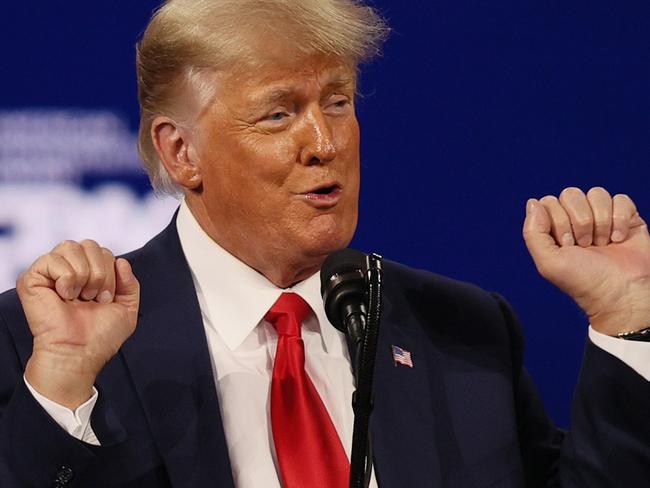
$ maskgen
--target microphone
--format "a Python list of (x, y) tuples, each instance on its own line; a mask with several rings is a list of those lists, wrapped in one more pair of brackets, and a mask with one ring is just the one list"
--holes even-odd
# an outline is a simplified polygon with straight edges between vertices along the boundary
[(356, 389), (352, 398), (354, 417), (353, 439), (351, 451), (350, 488), (368, 488), (372, 470), (372, 445), (370, 441), (369, 422), (373, 407), (372, 394), (375, 361), (381, 312), (382, 285), (381, 256), (375, 254), (367, 255), (359, 251), (347, 248), (336, 252), (327, 257), (321, 268), (321, 292), (327, 317), (334, 327), (347, 335), (351, 342), (355, 353), (353, 365)]
[(346, 334), (352, 339), (353, 344), (358, 345), (362, 338), (367, 319), (367, 304), (368, 300), (365, 273), (367, 266), (367, 255), (355, 249), (347, 248), (336, 252), (327, 257), (322, 266), (320, 275), (321, 279), (321, 292), (327, 317), (334, 327)]

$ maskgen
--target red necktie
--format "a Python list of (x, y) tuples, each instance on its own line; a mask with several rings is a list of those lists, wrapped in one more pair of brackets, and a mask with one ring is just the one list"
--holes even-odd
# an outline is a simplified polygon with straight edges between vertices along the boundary
[(337, 432), (317, 391), (304, 368), (305, 357), (304, 346), (301, 336), (301, 323), (310, 311), (309, 305), (296, 293), (283, 293), (266, 315), (265, 319), (274, 325), (279, 337), (273, 371), (271, 390), (271, 417), (274, 442), (284, 488), (345, 488), (349, 486), (350, 465)]

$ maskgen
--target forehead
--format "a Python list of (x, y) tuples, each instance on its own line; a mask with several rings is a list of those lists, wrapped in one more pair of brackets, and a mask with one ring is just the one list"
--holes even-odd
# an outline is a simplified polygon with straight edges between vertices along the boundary
[(341, 59), (316, 55), (296, 59), (272, 57), (257, 63), (240, 67), (220, 73), (217, 83), (223, 87), (225, 92), (235, 95), (238, 99), (253, 102), (262, 102), (291, 95), (312, 92), (321, 92), (333, 89), (344, 88), (354, 91), (356, 84), (356, 69)]

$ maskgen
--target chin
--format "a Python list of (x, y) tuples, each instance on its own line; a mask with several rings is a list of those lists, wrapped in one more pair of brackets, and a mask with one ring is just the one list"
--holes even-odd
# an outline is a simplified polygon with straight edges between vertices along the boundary
[(324, 260), (328, 255), (336, 251), (347, 247), (351, 241), (356, 227), (356, 217), (342, 221), (331, 215), (327, 215), (318, 219), (310, 225), (307, 234), (302, 236), (303, 248), (307, 256)]

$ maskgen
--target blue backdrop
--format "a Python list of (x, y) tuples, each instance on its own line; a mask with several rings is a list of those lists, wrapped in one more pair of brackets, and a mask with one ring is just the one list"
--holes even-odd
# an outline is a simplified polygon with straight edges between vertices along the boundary
[[(569, 2), (565, 0), (522, 1), (412, 0), (401, 2), (374, 1), (394, 29), (382, 57), (364, 70), (358, 111), (362, 127), (363, 182), (360, 225), (354, 244), (393, 259), (465, 280), (502, 293), (514, 305), (524, 323), (528, 347), (526, 364), (537, 382), (549, 411), (560, 425), (568, 425), (570, 398), (580, 363), (586, 332), (586, 320), (572, 302), (537, 275), (520, 236), (526, 198), (558, 193), (566, 186), (590, 187), (597, 185), (632, 195), (643, 215), (650, 216), (649, 168), (650, 4), (645, 0)], [(0, 40), (3, 46), (0, 109), (10, 114), (29, 109), (101, 110), (119, 114), (131, 134), (137, 129), (138, 115), (134, 70), (134, 45), (157, 1), (5, 1), (0, 19)], [(104, 170), (88, 169), (76, 184), (89, 191), (106, 180), (117, 180), (143, 196), (149, 191), (144, 175), (131, 169)], [(13, 227), (0, 219), (0, 233), (7, 238)], [(27, 202), (39, 192), (37, 186), (21, 197)], [(9, 184), (12, 174), (3, 175), (0, 184)], [(125, 233), (118, 225), (112, 232)]]

